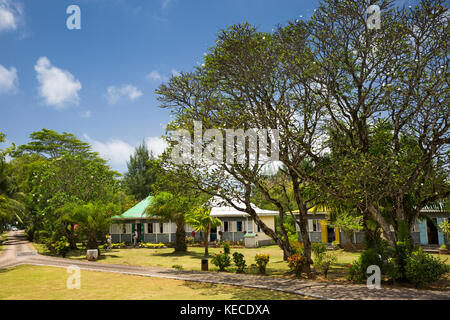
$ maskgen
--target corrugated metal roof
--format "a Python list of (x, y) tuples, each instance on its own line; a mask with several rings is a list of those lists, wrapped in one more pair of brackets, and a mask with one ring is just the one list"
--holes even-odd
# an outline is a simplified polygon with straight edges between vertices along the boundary
[(152, 196), (148, 196), (148, 197), (137, 204), (125, 212), (123, 214), (112, 217), (112, 219), (148, 219), (149, 217), (145, 212), (147, 207), (149, 206), (153, 198)]

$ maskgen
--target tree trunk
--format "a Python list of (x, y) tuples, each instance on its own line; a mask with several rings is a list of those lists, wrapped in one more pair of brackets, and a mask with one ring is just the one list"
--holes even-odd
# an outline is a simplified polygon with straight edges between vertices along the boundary
[(311, 257), (311, 244), (308, 233), (307, 226), (307, 208), (302, 198), (301, 192), (298, 181), (294, 172), (291, 170), (290, 175), (291, 173), (294, 194), (299, 210), (299, 226), (302, 237), (302, 240), (304, 248), (304, 255), (307, 260), (307, 265), (306, 263), (305, 269), (306, 273), (310, 274), (310, 265), (314, 263)]
[(204, 243), (205, 249), (205, 257), (207, 257), (209, 253), (208, 250), (208, 241), (210, 230), (210, 226), (208, 225), (207, 229), (206, 227), (205, 236), (205, 245)]
[(185, 223), (184, 218), (180, 218), (176, 223), (177, 228), (176, 232), (175, 251), (178, 252), (185, 252), (187, 249), (185, 238), (186, 238), (185, 225)]

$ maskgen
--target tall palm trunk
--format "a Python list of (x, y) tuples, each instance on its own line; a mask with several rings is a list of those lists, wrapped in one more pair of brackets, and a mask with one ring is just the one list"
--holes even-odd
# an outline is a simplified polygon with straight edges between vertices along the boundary
[(205, 254), (204, 254), (206, 258), (209, 254), (208, 249), (209, 245), (208, 241), (210, 232), (210, 226), (209, 224), (206, 228), (205, 233), (204, 243), (205, 249)]

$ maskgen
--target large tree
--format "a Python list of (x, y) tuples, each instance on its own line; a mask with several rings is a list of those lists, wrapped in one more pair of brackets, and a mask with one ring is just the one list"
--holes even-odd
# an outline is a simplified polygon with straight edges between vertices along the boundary
[(152, 188), (157, 179), (157, 161), (153, 155), (148, 149), (144, 142), (135, 149), (134, 155), (130, 155), (130, 159), (127, 163), (128, 170), (123, 177), (123, 184), (128, 194), (133, 195), (138, 202), (146, 198), (152, 190)]
[(398, 241), (408, 240), (422, 208), (430, 203), (448, 196), (450, 191), (448, 180), (449, 109), (448, 74), (448, 10), (443, 1), (422, 1), (416, 6), (410, 8), (394, 6), (392, 1), (381, 1), (381, 29), (368, 29), (366, 10), (374, 1), (342, 1), (324, 0), (311, 19), (312, 34), (310, 47), (314, 50), (314, 63), (318, 68), (309, 87), (315, 93), (313, 106), (326, 111), (320, 129), (330, 149), (327, 158), (329, 170), (322, 170), (320, 166), (323, 161), (322, 154), (309, 148), (308, 154), (318, 170), (312, 175), (298, 172), (320, 185), (324, 191), (359, 209), (364, 216), (376, 221), (382, 229), (385, 237), (394, 247)]

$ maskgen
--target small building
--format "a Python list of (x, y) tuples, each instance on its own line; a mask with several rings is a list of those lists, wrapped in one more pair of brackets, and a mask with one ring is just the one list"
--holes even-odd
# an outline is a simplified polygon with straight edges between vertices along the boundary
[[(172, 222), (161, 222), (159, 218), (146, 214), (146, 210), (154, 197), (149, 196), (122, 214), (112, 218), (114, 222), (110, 227), (110, 233), (114, 243), (126, 242), (127, 243), (133, 243), (132, 235), (136, 230), (138, 234), (138, 238), (141, 242), (156, 243), (170, 243), (175, 241), (176, 235), (176, 224)], [(255, 233), (257, 237), (259, 245), (264, 245), (272, 243), (272, 239), (262, 232), (258, 226), (253, 221), (247, 213), (237, 210), (231, 206), (222, 205), (215, 201), (210, 212), (211, 216), (218, 218), (222, 221), (222, 225), (217, 228), (211, 230), (210, 237), (211, 242), (218, 240), (235, 242), (244, 240), (245, 233)], [(275, 229), (275, 217), (279, 212), (260, 209), (254, 206), (255, 211), (264, 223), (271, 229)], [(192, 236), (193, 230), (195, 241), (203, 241), (203, 235), (199, 232), (195, 232), (191, 226), (186, 224), (186, 236)]]
[[(421, 212), (421, 218), (419, 218), (412, 230), (412, 237), (415, 245), (441, 245), (450, 242), (439, 228), (439, 225), (450, 218), (450, 212), (442, 209), (430, 208), (424, 208)], [(329, 218), (329, 212), (325, 209), (316, 210), (313, 208), (308, 211), (307, 219), (308, 223), (308, 234), (311, 242), (315, 242), (330, 243), (334, 242), (341, 243), (349, 243), (351, 239), (347, 239), (341, 230), (330, 223)], [(355, 244), (362, 244), (366, 234), (362, 231), (353, 232), (353, 237), (352, 242)], [(296, 224), (299, 242), (302, 238), (298, 225)], [(392, 225), (391, 232), (394, 232)], [(298, 214), (297, 210), (294, 214)]]
[[(245, 234), (252, 233), (256, 235), (259, 246), (264, 245), (272, 244), (273, 240), (263, 232), (256, 224), (250, 216), (250, 215), (242, 211), (237, 210), (232, 206), (224, 204), (220, 204), (216, 203), (211, 210), (210, 215), (217, 218), (222, 221), (222, 225), (215, 230), (211, 230), (211, 237), (214, 238), (217, 236), (219, 240), (226, 241), (244, 241)], [(259, 208), (253, 205), (252, 207), (263, 223), (273, 230), (275, 230), (275, 217), (279, 215), (277, 211), (265, 210)], [(234, 204), (238, 207), (244, 207), (244, 204)]]
[(175, 223), (169, 222), (161, 222), (159, 218), (149, 216), (145, 213), (153, 198), (152, 196), (149, 196), (119, 216), (115, 216), (112, 218), (114, 222), (110, 227), (110, 235), (111, 233), (113, 243), (122, 243), (120, 242), (133, 243), (132, 235), (136, 230), (138, 234), (138, 238), (141, 242), (158, 243), (169, 243), (174, 241), (176, 229)]

